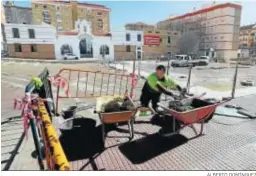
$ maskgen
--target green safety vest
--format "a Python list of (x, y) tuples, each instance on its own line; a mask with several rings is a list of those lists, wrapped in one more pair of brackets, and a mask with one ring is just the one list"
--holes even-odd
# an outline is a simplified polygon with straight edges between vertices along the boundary
[(152, 74), (148, 76), (147, 81), (148, 85), (154, 90), (158, 92), (159, 92), (159, 90), (157, 86), (157, 84), (159, 84), (164, 87), (170, 89), (176, 89), (177, 87), (177, 85), (175, 81), (174, 81), (166, 75), (164, 77), (164, 81), (159, 80), (157, 77), (156, 73), (152, 73)]

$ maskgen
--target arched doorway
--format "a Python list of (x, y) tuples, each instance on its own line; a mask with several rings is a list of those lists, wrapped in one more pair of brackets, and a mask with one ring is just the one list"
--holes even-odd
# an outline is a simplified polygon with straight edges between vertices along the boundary
[(89, 58), (93, 57), (93, 53), (92, 42), (86, 39), (86, 38), (82, 38), (84, 39), (81, 39), (79, 44), (80, 52), (80, 57), (83, 58)]
[(63, 55), (68, 53), (73, 54), (73, 50), (71, 46), (69, 44), (65, 44), (61, 46), (61, 55)]

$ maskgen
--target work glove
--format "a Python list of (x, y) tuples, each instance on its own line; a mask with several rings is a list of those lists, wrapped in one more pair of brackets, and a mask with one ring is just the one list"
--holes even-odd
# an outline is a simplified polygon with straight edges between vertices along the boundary
[(175, 99), (173, 100), (181, 100), (182, 99), (181, 96), (177, 95), (172, 94), (174, 95), (171, 96)]
[(180, 92), (180, 96), (181, 98), (185, 98), (186, 92), (187, 94), (187, 89), (186, 88), (182, 88)]

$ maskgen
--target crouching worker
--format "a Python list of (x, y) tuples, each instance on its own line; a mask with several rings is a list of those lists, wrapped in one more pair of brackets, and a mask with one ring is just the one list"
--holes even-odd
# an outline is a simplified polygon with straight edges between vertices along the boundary
[(148, 107), (148, 106), (151, 100), (152, 106), (152, 107), (157, 113), (157, 104), (160, 100), (160, 97), (162, 93), (163, 93), (170, 96), (174, 96), (174, 94), (169, 89), (181, 91), (179, 92), (185, 91), (184, 89), (180, 89), (182, 88), (173, 80), (165, 74), (166, 71), (165, 66), (161, 65), (158, 65), (155, 72), (149, 75), (142, 89), (142, 93), (140, 99), (141, 105), (144, 107)]
[[(144, 107), (148, 107), (148, 106), (151, 100), (152, 107), (156, 113), (157, 111), (157, 104), (160, 100), (160, 97), (162, 93), (174, 97), (176, 96), (170, 91), (172, 90), (176, 90), (180, 91), (180, 94), (183, 95), (186, 93), (186, 89), (182, 89), (177, 83), (165, 74), (166, 70), (164, 66), (162, 65), (158, 65), (155, 72), (149, 75), (142, 89), (142, 93), (140, 99), (141, 105)], [(164, 120), (164, 122), (158, 118), (160, 116), (156, 115), (151, 119), (151, 123), (156, 124), (158, 124), (163, 127), (160, 131), (160, 132), (163, 136), (168, 135), (171, 131), (169, 120)]]

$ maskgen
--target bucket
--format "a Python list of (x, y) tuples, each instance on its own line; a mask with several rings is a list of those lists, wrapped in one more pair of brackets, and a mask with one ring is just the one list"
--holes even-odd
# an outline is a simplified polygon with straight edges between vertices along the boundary
[(63, 109), (62, 111), (62, 115), (64, 119), (68, 119), (74, 117), (76, 112), (77, 106), (71, 106), (66, 109)]
[(62, 122), (60, 122), (59, 127), (59, 129), (64, 130), (72, 130), (73, 128), (73, 120), (75, 119), (68, 119), (70, 120), (66, 120)]

